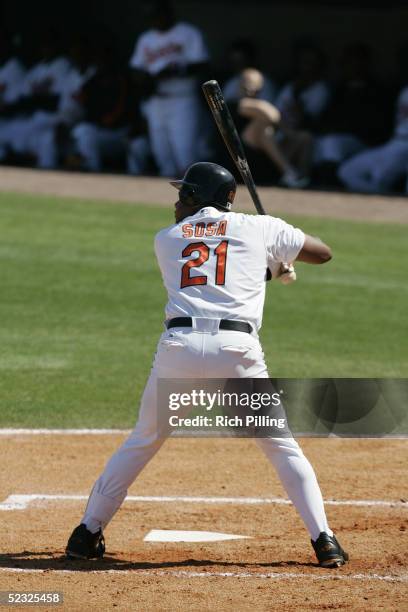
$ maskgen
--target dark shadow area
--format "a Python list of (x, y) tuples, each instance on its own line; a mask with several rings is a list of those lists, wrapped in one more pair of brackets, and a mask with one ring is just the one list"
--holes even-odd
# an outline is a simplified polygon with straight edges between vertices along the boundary
[(230, 568), (253, 569), (262, 568), (263, 570), (281, 568), (310, 568), (317, 567), (316, 563), (299, 562), (293, 560), (255, 563), (248, 562), (218, 561), (206, 559), (190, 559), (170, 561), (135, 562), (119, 559), (114, 556), (106, 556), (101, 560), (68, 560), (65, 556), (58, 553), (24, 551), (12, 553), (4, 553), (0, 555), (0, 567), (7, 568), (19, 568), (27, 570), (68, 570), (81, 572), (114, 570), (119, 571), (132, 571), (161, 570), (177, 568)]

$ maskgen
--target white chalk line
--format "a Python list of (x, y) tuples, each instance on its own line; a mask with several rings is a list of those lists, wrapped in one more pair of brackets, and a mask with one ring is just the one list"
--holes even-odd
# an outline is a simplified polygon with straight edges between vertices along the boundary
[(132, 431), (129, 429), (86, 429), (88, 428), (80, 429), (35, 429), (13, 428), (0, 428), (0, 436), (29, 435), (35, 436), (40, 435), (117, 435), (129, 434)]
[[(283, 498), (241, 497), (220, 497), (198, 496), (133, 496), (131, 495), (126, 497), (125, 502), (150, 503), (181, 503), (214, 504), (257, 505), (267, 504), (290, 505), (291, 501)], [(2, 502), (0, 502), (0, 511), (24, 510), (32, 503), (38, 501), (80, 501), (89, 499), (87, 495), (69, 494), (11, 494)], [(408, 502), (402, 501), (372, 500), (335, 500), (329, 499), (324, 501), (326, 505), (341, 506), (403, 508), (408, 508)]]
[(266, 572), (262, 573), (254, 572), (217, 572), (211, 571), (205, 572), (181, 570), (124, 570), (117, 569), (97, 570), (92, 570), (42, 569), (26, 568), (4, 567), (0, 567), (0, 572), (10, 573), (42, 574), (51, 572), (54, 574), (74, 574), (78, 575), (82, 572), (88, 574), (117, 574), (121, 575), (130, 574), (134, 576), (152, 576), (186, 578), (207, 578), (211, 577), (230, 578), (252, 578), (282, 580), (305, 579), (315, 581), (328, 580), (353, 581), (351, 580), (364, 581), (378, 581), (404, 583), (408, 581), (408, 574), (398, 576), (375, 574), (343, 574), (335, 573), (329, 569), (329, 573), (319, 574), (311, 574), (299, 572)]
[[(132, 429), (95, 429), (91, 428), (75, 429), (49, 429), (45, 428), (41, 429), (15, 428), (0, 428), (0, 436), (6, 437), (23, 435), (27, 436), (54, 435), (75, 435), (79, 436), (86, 435), (129, 435)], [(390, 433), (388, 434), (368, 435), (352, 434), (348, 434), (344, 439), (400, 439), (408, 439), (408, 434), (396, 434)], [(325, 434), (309, 432), (296, 433), (296, 437), (301, 438), (307, 437), (316, 438), (340, 437), (342, 436), (333, 436), (333, 434)], [(173, 433), (179, 434), (175, 437), (206, 437), (208, 434), (202, 431), (194, 431), (184, 432), (180, 430)], [(212, 438), (223, 437), (227, 437), (223, 434), (218, 435), (217, 432), (212, 432)]]

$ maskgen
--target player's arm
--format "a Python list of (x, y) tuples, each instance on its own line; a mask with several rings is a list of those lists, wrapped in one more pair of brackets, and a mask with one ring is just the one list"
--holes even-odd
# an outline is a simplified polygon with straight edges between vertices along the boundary
[(330, 247), (318, 238), (305, 234), (305, 240), (303, 246), (295, 260), (296, 261), (312, 264), (322, 264), (332, 260), (332, 253)]
[(267, 101), (248, 97), (244, 97), (239, 101), (238, 110), (239, 114), (249, 119), (257, 119), (274, 125), (279, 123), (281, 119), (280, 111), (273, 105)]

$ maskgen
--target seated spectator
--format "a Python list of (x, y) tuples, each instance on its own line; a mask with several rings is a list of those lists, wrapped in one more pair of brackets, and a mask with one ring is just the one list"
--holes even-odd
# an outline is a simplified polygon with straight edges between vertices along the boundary
[[(97, 51), (95, 74), (85, 82), (78, 94), (78, 99), (82, 105), (83, 115), (82, 121), (75, 126), (71, 132), (76, 152), (79, 156), (81, 169), (98, 172), (102, 170), (103, 162), (107, 157), (114, 158), (123, 158), (127, 153), (129, 133), (136, 109), (132, 96), (131, 80), (127, 70), (122, 68), (117, 65), (112, 45), (108, 42), (104, 42)], [(72, 158), (69, 165), (73, 165)]]
[[(227, 63), (229, 64), (232, 75), (223, 85), (223, 93), (227, 102), (236, 101), (241, 97), (241, 72), (247, 68), (253, 68), (258, 66), (257, 54), (255, 46), (250, 39), (237, 39), (231, 45), (228, 51), (227, 58)], [(275, 83), (262, 72), (263, 85), (256, 95), (260, 99), (273, 103), (276, 96), (277, 89)]]
[[(13, 104), (15, 100), (19, 97), (25, 73), (25, 68), (17, 56), (11, 42), (10, 37), (6, 31), (0, 31), (0, 128), (7, 125), (8, 119), (3, 112), (6, 107)], [(7, 153), (7, 143), (3, 142), (0, 146), (0, 160), (5, 158)]]
[(152, 91), (146, 107), (149, 135), (153, 154), (161, 176), (177, 176), (183, 173), (188, 166), (199, 158), (200, 153), (198, 145), (200, 133), (199, 126), (201, 100), (198, 96), (198, 78), (207, 66), (208, 54), (201, 32), (195, 27), (187, 23), (176, 21), (173, 9), (169, 2), (162, 1), (155, 3), (152, 18), (152, 28), (141, 34), (137, 41), (134, 52), (130, 60), (130, 67), (139, 75), (150, 81)]
[(14, 102), (19, 97), (25, 73), (25, 69), (22, 63), (18, 57), (14, 48), (12, 42), (8, 33), (4, 31), (0, 31), (0, 121), (3, 119), (1, 115), (3, 107)]
[(370, 193), (388, 193), (396, 186), (397, 182), (406, 175), (408, 164), (408, 87), (404, 87), (399, 95), (397, 103), (394, 135), (389, 141), (382, 145), (362, 152), (344, 162), (338, 170), (338, 176), (347, 189), (351, 191)]
[(298, 46), (295, 52), (295, 76), (294, 80), (286, 84), (281, 90), (275, 100), (275, 104), (281, 113), (282, 120), (288, 128), (297, 129), (304, 129), (314, 132), (318, 131), (320, 117), (327, 107), (330, 97), (330, 92), (328, 84), (323, 78), (324, 58), (322, 53), (316, 47), (309, 45)]
[(263, 82), (263, 76), (257, 69), (247, 68), (241, 73), (240, 84), (241, 98), (237, 104), (231, 103), (231, 110), (236, 116), (237, 127), (241, 133), (242, 139), (245, 144), (255, 150), (262, 151), (274, 165), (281, 177), (281, 184), (288, 187), (295, 188), (303, 187), (309, 182), (304, 172), (308, 167), (304, 160), (310, 160), (312, 139), (303, 133), (290, 130), (287, 134), (285, 128), (282, 124), (280, 113), (277, 108), (267, 101), (259, 99), (259, 92), (262, 88)]
[(127, 173), (133, 175), (141, 175), (147, 170), (152, 157), (152, 153), (150, 143), (148, 136), (148, 131), (145, 107), (143, 103), (140, 99), (140, 94), (134, 83), (133, 96), (133, 107), (131, 115), (132, 118), (127, 140)]
[(26, 73), (19, 93), (19, 97), (3, 107), (3, 114), (8, 117), (8, 121), (3, 123), (0, 128), (0, 152), (8, 147), (14, 152), (20, 154), (32, 154), (37, 158), (39, 167), (48, 167), (48, 163), (43, 157), (43, 143), (39, 135), (43, 129), (53, 124), (58, 108), (59, 101), (67, 82), (66, 80), (71, 66), (68, 59), (60, 55), (58, 34), (53, 30), (47, 30), (39, 39), (40, 60)]
[(95, 72), (95, 68), (90, 62), (90, 53), (89, 42), (86, 37), (78, 36), (71, 43), (68, 55), (70, 62), (70, 67), (65, 76), (55, 113), (51, 113), (40, 122), (34, 115), (31, 130), (32, 138), (37, 141), (37, 166), (43, 168), (57, 168), (60, 162), (60, 157), (64, 158), (69, 146), (69, 133), (73, 125), (82, 118), (82, 107), (78, 100), (78, 94), (83, 83), (87, 81)]
[(347, 158), (357, 153), (368, 146), (383, 142), (386, 137), (384, 116), (386, 112), (384, 90), (376, 81), (372, 74), (372, 59), (370, 49), (365, 45), (356, 43), (347, 47), (344, 51), (341, 63), (342, 74), (339, 82), (333, 93), (330, 104), (321, 120), (321, 131), (326, 132), (316, 140), (315, 159), (315, 165), (331, 164), (336, 166)]

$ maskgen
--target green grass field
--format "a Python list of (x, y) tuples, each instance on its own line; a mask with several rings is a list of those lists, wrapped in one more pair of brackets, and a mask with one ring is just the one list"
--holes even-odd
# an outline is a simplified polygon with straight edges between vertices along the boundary
[[(162, 227), (172, 222), (172, 209), (48, 197), (0, 194), (1, 259), (0, 342), (0, 426), (53, 427), (128, 427), (134, 423), (140, 395), (149, 372), (157, 340), (162, 328), (165, 294), (153, 252), (153, 235)], [(274, 282), (268, 285), (264, 321), (261, 335), (271, 374), (275, 377), (408, 377), (408, 287), (406, 283), (407, 230), (405, 226), (300, 218), (289, 218), (307, 232), (318, 235), (332, 246), (335, 258), (325, 266), (298, 266), (298, 282), (288, 288)]]

